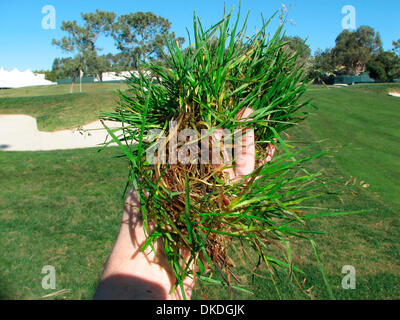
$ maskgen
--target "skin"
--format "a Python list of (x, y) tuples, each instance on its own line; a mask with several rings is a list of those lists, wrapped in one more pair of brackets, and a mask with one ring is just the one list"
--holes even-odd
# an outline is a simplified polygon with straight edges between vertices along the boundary
[[(154, 246), (157, 255), (149, 248), (144, 252), (139, 252), (147, 238), (144, 232), (140, 205), (135, 190), (132, 188), (125, 202), (120, 231), (105, 268), (96, 293), (93, 299), (120, 300), (180, 300), (184, 298), (180, 287), (171, 293), (172, 288), (176, 280), (172, 270), (167, 262), (161, 239)], [(245, 128), (242, 138), (242, 151), (235, 161), (235, 168), (223, 169), (231, 183), (239, 180), (244, 176), (249, 174), (255, 169), (255, 151), (254, 130), (250, 128)], [(194, 282), (193, 278), (187, 277), (183, 282), (187, 300), (191, 299)], [(259, 164), (270, 161), (275, 153), (276, 148), (272, 143), (268, 148), (268, 157)], [(239, 113), (238, 119), (243, 120), (251, 115), (253, 109), (247, 108)], [(223, 136), (217, 131), (217, 141)], [(225, 158), (226, 152), (222, 146), (222, 153)], [(222, 161), (218, 164), (213, 164), (217, 167), (223, 165)], [(155, 227), (150, 224), (150, 232)], [(181, 251), (183, 257), (188, 254)]]

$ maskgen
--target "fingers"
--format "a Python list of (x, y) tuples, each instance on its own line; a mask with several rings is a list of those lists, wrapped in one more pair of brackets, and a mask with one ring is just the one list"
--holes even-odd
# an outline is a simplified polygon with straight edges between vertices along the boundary
[[(277, 151), (277, 148), (275, 144), (273, 143), (269, 143), (267, 147), (267, 157), (259, 162), (259, 164), (260, 166), (271, 161), (272, 160), (274, 156)], [(276, 141), (276, 139), (273, 140)]]
[[(239, 180), (244, 176), (251, 174), (255, 168), (255, 136), (253, 128), (241, 128), (239, 126), (235, 133), (235, 144), (234, 148), (235, 168), (226, 168), (222, 171), (226, 174), (228, 180), (232, 182)], [(229, 155), (224, 145), (221, 141), (224, 134), (222, 129), (218, 129), (214, 132), (213, 139), (213, 155), (212, 164), (214, 168), (224, 164), (228, 166), (231, 162)], [(243, 108), (238, 113), (237, 119), (244, 122), (255, 111), (250, 108)], [(218, 143), (219, 148), (214, 147)], [(223, 158), (221, 160), (221, 152)]]
[[(117, 258), (111, 259), (109, 270), (126, 270), (126, 273), (133, 274), (137, 277), (151, 281), (157, 279), (157, 283), (164, 289), (165, 287), (166, 299), (183, 299), (183, 295), (180, 286), (171, 295), (169, 292), (174, 284), (176, 279), (173, 271), (169, 265), (164, 249), (162, 239), (158, 239), (157, 243), (153, 243), (153, 247), (148, 247), (143, 253), (141, 250), (148, 238), (148, 234), (146, 234), (143, 228), (143, 223), (140, 204), (136, 190), (132, 187), (126, 199), (122, 227), (112, 254)], [(186, 277), (183, 282), (186, 298), (191, 299), (194, 282), (193, 277)], [(181, 254), (184, 260), (188, 263), (190, 256), (190, 251), (182, 247)], [(154, 231), (155, 225), (149, 218), (148, 222), (150, 235)], [(143, 192), (146, 198), (150, 195), (145, 189)], [(181, 261), (182, 268), (186, 267), (185, 262)], [(193, 269), (193, 260), (188, 268)]]
[[(215, 168), (222, 166), (227, 166), (231, 165), (231, 161), (228, 153), (223, 142), (221, 142), (224, 134), (222, 128), (218, 128), (214, 133), (212, 137), (212, 167)], [(235, 180), (235, 173), (232, 167), (230, 168), (226, 168), (222, 170), (228, 180)], [(222, 158), (220, 157), (222, 152)]]
[[(254, 171), (255, 167), (255, 136), (253, 128), (249, 128), (241, 129), (239, 126), (239, 131), (235, 135), (235, 174), (238, 179), (242, 177), (250, 174)], [(250, 108), (244, 108), (239, 111), (238, 115), (237, 120), (243, 121), (247, 120), (254, 110)], [(236, 143), (236, 139), (239, 139), (239, 143)]]
[[(125, 202), (133, 206), (135, 206), (140, 209), (140, 204), (137, 193), (134, 187), (132, 187), (128, 194), (128, 195)], [(143, 192), (146, 198), (148, 198), (149, 194), (150, 193), (146, 190), (143, 190)]]
[(235, 173), (237, 177), (242, 177), (250, 174), (254, 171), (255, 167), (255, 147), (254, 130), (247, 128), (243, 130), (244, 134), (242, 136), (240, 141), (240, 145), (235, 145)]

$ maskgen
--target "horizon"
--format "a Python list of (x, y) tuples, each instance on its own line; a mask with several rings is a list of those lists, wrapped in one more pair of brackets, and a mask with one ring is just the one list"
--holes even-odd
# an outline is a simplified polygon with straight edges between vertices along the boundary
[[(104, 0), (79, 2), (78, 6), (71, 6), (78, 1), (74, 0), (67, 3), (59, 0), (43, 1), (16, 0), (11, 3), (0, 2), (0, 10), (2, 17), (0, 24), (2, 49), (0, 53), (0, 67), (8, 71), (14, 70), (25, 71), (51, 70), (54, 59), (72, 55), (64, 52), (51, 44), (52, 39), (61, 39), (66, 33), (60, 29), (62, 21), (81, 20), (80, 12), (93, 12), (97, 9), (116, 12), (117, 15), (140, 11), (151, 11), (171, 21), (171, 31), (178, 36), (185, 38), (185, 47), (189, 44), (186, 29), (192, 30), (193, 12), (201, 18), (204, 26), (209, 26), (219, 20), (222, 16), (225, 2), (228, 13), (233, 8), (233, 16), (237, 15), (239, 1), (206, 1), (199, 3), (177, 0), (168, 2), (158, 0), (146, 4), (123, 0), (116, 0), (111, 4)], [(310, 47), (313, 55), (317, 49), (333, 48), (337, 35), (343, 31), (342, 20), (346, 14), (342, 14), (342, 8), (346, 5), (352, 5), (356, 11), (356, 28), (365, 25), (372, 27), (375, 31), (380, 33), (383, 49), (387, 51), (392, 49), (392, 42), (400, 38), (400, 2), (392, 0), (382, 4), (377, 1), (363, 1), (359, 0), (345, 1), (310, 0), (305, 3), (298, 0), (286, 1), (272, 0), (268, 1), (252, 0), (246, 1), (242, 0), (241, 22), (249, 10), (248, 33), (253, 33), (260, 24), (261, 20), (261, 14), (266, 18), (271, 16), (285, 4), (289, 10), (287, 19), (292, 19), (293, 23), (287, 23), (285, 28), (287, 36), (300, 36)], [(41, 10), (47, 5), (53, 5), (56, 11), (56, 29), (43, 29), (42, 20), (46, 15)], [(102, 36), (98, 42), (99, 47), (104, 49), (99, 54), (118, 53), (113, 39)], [(268, 30), (275, 31), (278, 23), (276, 18)]]

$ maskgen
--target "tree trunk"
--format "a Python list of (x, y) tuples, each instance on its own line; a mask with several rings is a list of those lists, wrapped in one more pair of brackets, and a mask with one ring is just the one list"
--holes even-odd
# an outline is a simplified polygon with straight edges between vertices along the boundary
[(74, 83), (73, 79), (71, 85), (70, 90), (71, 95), (73, 92), (74, 87)]
[(71, 95), (73, 93), (75, 81), (75, 71), (72, 76), (72, 81), (70, 91)]

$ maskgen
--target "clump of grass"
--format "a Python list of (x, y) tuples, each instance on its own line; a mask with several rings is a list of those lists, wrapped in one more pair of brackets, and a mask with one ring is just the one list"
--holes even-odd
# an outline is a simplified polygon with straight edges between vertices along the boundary
[[(116, 136), (116, 130), (107, 129), (114, 141), (118, 143), (131, 162), (129, 184), (133, 184), (141, 204), (144, 224), (148, 239), (143, 250), (161, 238), (170, 265), (176, 276), (176, 286), (183, 288), (183, 280), (188, 276), (207, 283), (217, 283), (215, 275), (220, 273), (220, 283), (231, 289), (243, 290), (229, 248), (235, 248), (243, 252), (244, 259), (250, 247), (258, 256), (258, 261), (251, 267), (252, 259), (248, 259), (250, 269), (256, 269), (261, 261), (271, 272), (271, 278), (275, 282), (274, 270), (281, 269), (293, 275), (297, 269), (293, 266), (290, 245), (292, 239), (307, 238), (314, 232), (303, 226), (308, 217), (302, 202), (313, 196), (309, 192), (322, 185), (319, 175), (302, 170), (302, 164), (320, 155), (297, 159), (299, 152), (291, 153), (281, 136), (284, 131), (305, 118), (306, 113), (300, 109), (310, 104), (299, 100), (309, 85), (302, 70), (296, 63), (298, 54), (286, 51), (282, 23), (272, 36), (266, 31), (271, 19), (262, 21), (262, 28), (252, 36), (246, 36), (246, 20), (239, 28), (240, 10), (237, 19), (231, 24), (232, 12), (224, 15), (221, 21), (205, 31), (199, 18), (194, 17), (194, 42), (184, 51), (172, 39), (166, 39), (169, 53), (165, 58), (167, 67), (145, 62), (138, 75), (128, 79), (129, 88), (126, 92), (118, 91), (121, 103), (116, 112), (103, 114), (103, 119), (122, 122), (123, 134)], [(256, 143), (256, 160), (259, 164), (252, 173), (233, 184), (225, 175), (225, 170), (235, 164), (235, 160), (219, 165), (190, 163), (165, 163), (159, 160), (164, 156), (168, 159), (173, 155), (171, 146), (178, 132), (186, 128), (193, 129), (202, 138), (189, 141), (194, 146), (205, 142), (215, 129), (226, 129), (232, 132), (242, 132), (244, 128), (254, 128)], [(155, 138), (148, 134), (154, 129), (158, 129), (158, 137), (165, 135), (160, 145), (165, 146), (165, 154), (157, 153), (155, 163), (149, 163), (144, 155), (154, 146)], [(267, 147), (273, 142), (281, 152), (269, 163), (258, 162), (267, 156)], [(286, 255), (285, 261), (270, 255), (271, 245), (281, 248)], [(240, 115), (247, 108), (254, 110), (250, 117), (244, 118)], [(149, 232), (149, 220), (154, 223), (154, 232)]]

